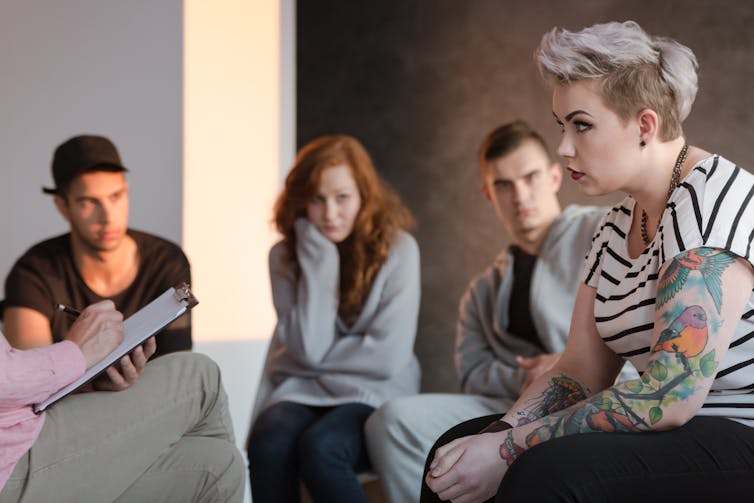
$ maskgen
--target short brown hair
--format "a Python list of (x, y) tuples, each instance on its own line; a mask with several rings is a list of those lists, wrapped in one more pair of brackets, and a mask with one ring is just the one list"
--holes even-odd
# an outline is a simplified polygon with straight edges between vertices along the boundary
[(525, 141), (533, 141), (540, 145), (548, 157), (551, 157), (546, 143), (540, 134), (531, 128), (528, 123), (522, 120), (517, 120), (503, 125), (489, 133), (482, 143), (480, 148), (479, 155), (480, 168), (483, 179), (488, 175), (487, 166), (487, 162), (506, 156), (521, 146)]

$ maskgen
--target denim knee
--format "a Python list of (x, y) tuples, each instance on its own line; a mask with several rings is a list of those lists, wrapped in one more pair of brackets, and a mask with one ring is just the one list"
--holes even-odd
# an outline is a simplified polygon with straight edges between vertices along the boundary
[(287, 456), (295, 445), (299, 434), (309, 421), (306, 409), (299, 405), (285, 402), (281, 402), (262, 412), (253, 425), (248, 439), (247, 450), (248, 457), (250, 461), (257, 459), (264, 463), (271, 459)]
[(345, 441), (337, 432), (332, 431), (322, 432), (321, 430), (317, 433), (308, 431), (299, 438), (298, 445), (299, 458), (303, 470), (309, 472), (316, 471), (320, 468), (326, 468), (335, 465), (351, 465), (348, 461), (348, 447)]

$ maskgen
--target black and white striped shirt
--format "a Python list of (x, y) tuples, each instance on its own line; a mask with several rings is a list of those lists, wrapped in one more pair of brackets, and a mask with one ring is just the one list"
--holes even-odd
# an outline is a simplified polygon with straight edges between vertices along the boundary
[[(583, 280), (589, 286), (596, 288), (595, 319), (600, 336), (612, 350), (630, 361), (641, 373), (646, 368), (652, 340), (655, 305), (659, 271), (665, 262), (688, 250), (701, 247), (708, 247), (727, 250), (754, 265), (754, 176), (722, 157), (716, 155), (699, 162), (685, 178), (669, 199), (654, 239), (639, 257), (632, 259), (628, 253), (626, 238), (631, 225), (635, 201), (630, 195), (607, 214), (595, 235), (585, 266)], [(754, 427), (754, 293), (752, 293), (733, 336), (727, 354), (721, 363), (709, 394), (699, 414), (729, 417)]]

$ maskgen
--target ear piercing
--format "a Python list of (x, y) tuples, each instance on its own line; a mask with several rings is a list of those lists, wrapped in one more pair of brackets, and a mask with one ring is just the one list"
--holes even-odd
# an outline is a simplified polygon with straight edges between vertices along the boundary
[(645, 147), (646, 145), (645, 139), (644, 141), (643, 138), (640, 142), (640, 147)]

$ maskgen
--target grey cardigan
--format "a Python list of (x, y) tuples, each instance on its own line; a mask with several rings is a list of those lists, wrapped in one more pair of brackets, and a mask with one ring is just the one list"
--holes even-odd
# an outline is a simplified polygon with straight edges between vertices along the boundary
[(339, 254), (336, 246), (326, 238), (307, 219), (299, 219), (295, 225), (300, 273), (297, 279), (287, 246), (281, 242), (273, 246), (268, 256), (274, 304), (278, 319), (270, 344), (255, 404), (254, 417), (264, 408), (284, 400), (315, 406), (333, 406), (354, 401), (377, 407), (390, 398), (418, 392), (420, 376), (419, 363), (413, 351), (420, 299), (420, 270), (418, 245), (410, 234), (400, 231), (396, 236), (387, 259), (378, 272), (360, 314), (350, 328), (338, 317)]
[[(512, 267), (513, 257), (509, 247), (498, 257), (493, 265), (471, 282), (460, 303), (456, 337), (455, 363), (463, 392), (501, 398), (508, 406), (517, 400), (524, 373), (515, 362), (516, 355), (531, 356), (541, 353), (539, 348), (527, 341), (514, 336), (507, 331), (509, 320), (508, 310), (513, 280), (508, 271)], [(532, 273), (530, 307), (532, 319), (544, 348), (550, 353), (559, 353), (564, 349), (584, 260), (597, 226), (608, 209), (571, 205), (566, 208), (553, 223), (546, 237)]]

